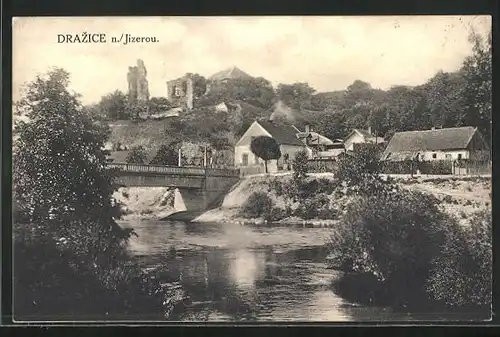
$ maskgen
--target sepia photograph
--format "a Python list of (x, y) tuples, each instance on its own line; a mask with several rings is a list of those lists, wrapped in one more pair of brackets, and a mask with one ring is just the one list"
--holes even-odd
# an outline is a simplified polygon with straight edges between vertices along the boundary
[(121, 17), (14, 17), (12, 23), (12, 148), (13, 318), (15, 322), (116, 322), (133, 323), (150, 322), (293, 323), (380, 322), (384, 324), (430, 322), (484, 322), (492, 319), (492, 21), (490, 16), (205, 16)]

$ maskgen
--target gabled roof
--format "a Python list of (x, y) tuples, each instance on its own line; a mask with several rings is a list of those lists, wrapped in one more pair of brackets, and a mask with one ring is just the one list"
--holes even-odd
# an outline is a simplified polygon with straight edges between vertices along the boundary
[(420, 131), (413, 131), (399, 132), (394, 134), (386, 148), (383, 157), (385, 157), (390, 153), (404, 152), (406, 153), (420, 151), (447, 150), (451, 150), (466, 149), (473, 136), (477, 129), (473, 127), (459, 127), (455, 128), (450, 128), (430, 130)]
[(272, 121), (266, 121), (260, 120), (256, 122), (258, 122), (278, 143), (286, 145), (290, 145), (305, 146), (305, 144), (298, 139), (296, 135), (297, 133), (296, 129), (291, 125), (273, 123)]
[(209, 77), (209, 80), (214, 80), (235, 79), (250, 79), (253, 77), (238, 68), (234, 66), (233, 67), (221, 71), (216, 73)]

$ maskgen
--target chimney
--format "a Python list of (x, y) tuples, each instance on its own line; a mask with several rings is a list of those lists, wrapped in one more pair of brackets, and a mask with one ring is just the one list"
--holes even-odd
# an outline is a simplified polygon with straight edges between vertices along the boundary
[(372, 125), (368, 126), (368, 130), (367, 130), (369, 135), (372, 135), (372, 131), (371, 126)]
[(308, 133), (310, 132), (310, 127), (307, 123), (305, 126), (305, 132)]

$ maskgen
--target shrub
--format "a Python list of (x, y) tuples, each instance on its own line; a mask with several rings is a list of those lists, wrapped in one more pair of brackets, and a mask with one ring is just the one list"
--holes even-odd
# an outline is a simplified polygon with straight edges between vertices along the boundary
[(263, 192), (254, 192), (246, 201), (242, 207), (241, 216), (248, 218), (259, 218), (264, 216), (270, 214), (273, 207), (273, 202), (271, 198), (267, 194)]
[(165, 144), (161, 146), (160, 147), (155, 156), (151, 161), (150, 164), (155, 165), (159, 165), (174, 166), (178, 164), (178, 151), (175, 149), (174, 144), (165, 145)]
[(433, 262), (431, 274), (427, 283), (427, 289), (431, 297), (453, 307), (481, 307), (490, 310), (492, 291), (492, 224), (491, 213), (482, 210), (473, 215), (470, 221), (470, 228), (453, 228), (454, 230), (447, 233), (447, 238), (440, 253)]
[(444, 233), (452, 226), (457, 225), (437, 208), (437, 200), (433, 197), (422, 193), (406, 191), (400, 191), (392, 194), (374, 194), (370, 196), (362, 196), (348, 206), (346, 213), (331, 238), (331, 248), (334, 264), (343, 270), (374, 275), (383, 284), (393, 291), (394, 305), (408, 305), (417, 303), (426, 298), (425, 285), (433, 259), (439, 252), (445, 238)]
[(319, 217), (320, 214), (324, 216), (328, 214), (327, 210), (329, 209), (329, 200), (327, 196), (323, 194), (318, 194), (313, 197), (304, 199), (300, 202), (299, 206), (294, 213), (299, 217), (303, 219), (311, 219)]
[(145, 150), (142, 146), (137, 146), (132, 148), (125, 159), (126, 163), (137, 164), (145, 164), (147, 160), (147, 154)]
[(277, 207), (273, 207), (268, 214), (264, 214), (264, 216), (265, 220), (272, 221), (278, 221), (283, 219), (287, 217), (287, 210)]
[(454, 200), (450, 195), (446, 195), (445, 197), (444, 195), (443, 201), (447, 203), (453, 203), (453, 199)]
[(297, 152), (293, 160), (292, 166), (293, 170), (293, 175), (292, 173), (293, 180), (295, 183), (299, 183), (306, 179), (308, 171), (308, 157), (306, 151), (301, 151)]

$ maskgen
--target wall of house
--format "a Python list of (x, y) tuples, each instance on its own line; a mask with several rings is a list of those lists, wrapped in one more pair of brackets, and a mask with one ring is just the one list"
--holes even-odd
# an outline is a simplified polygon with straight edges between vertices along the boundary
[[(447, 151), (426, 151), (422, 153), (421, 152), (421, 157), (424, 161), (441, 160), (455, 160), (459, 159), (459, 155), (461, 155), (461, 159), (469, 159), (469, 151), (467, 150), (449, 150)], [(436, 158), (433, 158), (435, 154)]]
[[(264, 161), (253, 154), (251, 150), (250, 145), (240, 145), (235, 147), (235, 161), (234, 163), (235, 167), (250, 167), (254, 168), (259, 167), (264, 167)], [(288, 154), (288, 163), (292, 162), (298, 152), (305, 149), (305, 147), (292, 145), (281, 145), (280, 148), (282, 155), (278, 161), (274, 160), (268, 161), (268, 172), (276, 172), (282, 170), (286, 170), (288, 166), (286, 165), (285, 160), (285, 154)], [(243, 156), (246, 154), (248, 157), (248, 165), (243, 165)]]
[(311, 155), (311, 150), (306, 148), (305, 146), (289, 145), (281, 145), (280, 148), (281, 154), (282, 154), (277, 164), (278, 165), (278, 169), (286, 169), (285, 156), (285, 154), (288, 154), (288, 163), (291, 163), (294, 159), (296, 154), (301, 151), (306, 150), (310, 159)]

